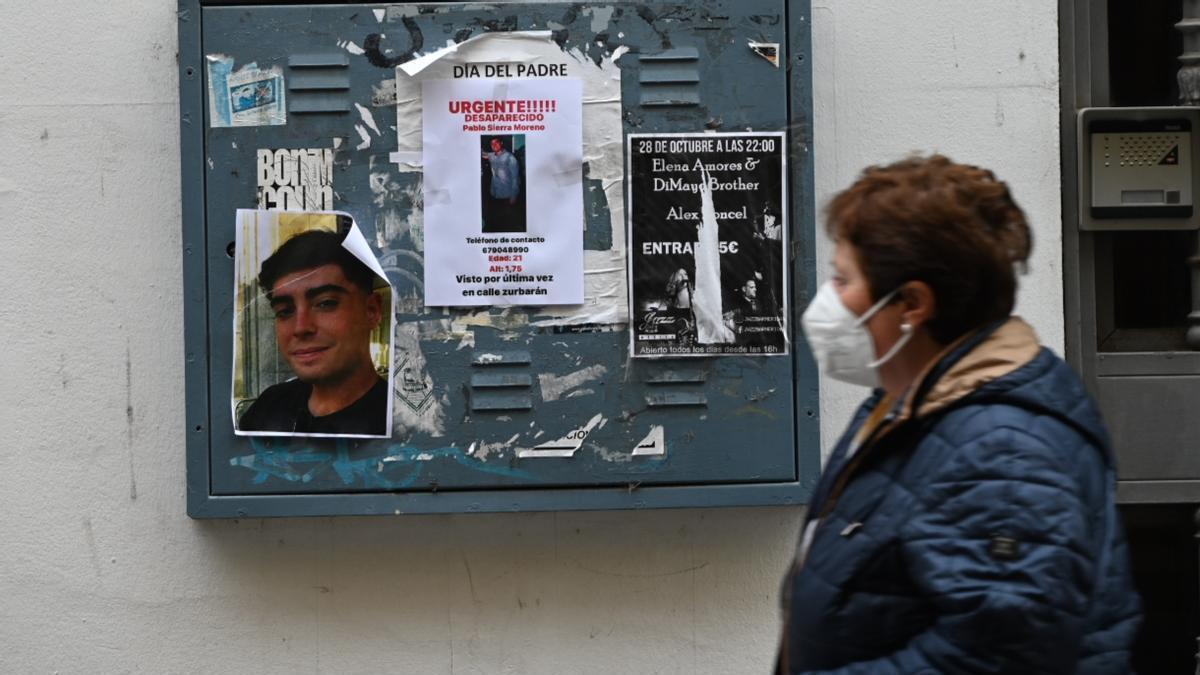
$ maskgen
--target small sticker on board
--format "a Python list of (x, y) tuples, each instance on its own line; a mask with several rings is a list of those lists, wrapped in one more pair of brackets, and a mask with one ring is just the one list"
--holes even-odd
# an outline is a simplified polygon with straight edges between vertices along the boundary
[(665, 445), (665, 434), (663, 425), (655, 425), (645, 437), (633, 448), (632, 455), (637, 456), (660, 456), (665, 455), (666, 450)]
[(286, 89), (282, 72), (278, 66), (268, 69), (259, 69), (256, 63), (250, 63), (234, 71), (234, 58), (221, 54), (211, 54), (206, 57), (208, 76), (209, 120), (210, 127), (238, 127), (286, 125)]
[(751, 41), (747, 43), (752, 51), (769, 62), (777, 68), (780, 66), (779, 55), (780, 47), (779, 43), (771, 43)]

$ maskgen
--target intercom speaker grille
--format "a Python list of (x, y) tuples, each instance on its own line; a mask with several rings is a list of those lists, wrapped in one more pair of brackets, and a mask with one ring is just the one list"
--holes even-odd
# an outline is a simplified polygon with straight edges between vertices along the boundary
[(1113, 151), (1114, 139), (1108, 136), (1104, 137), (1103, 150), (1105, 157), (1105, 166), (1110, 166), (1113, 160), (1120, 167), (1144, 167), (1170, 163), (1168, 156), (1180, 143), (1182, 139), (1177, 133), (1142, 133), (1140, 134), (1119, 135), (1115, 136), (1115, 146), (1116, 157), (1110, 157)]

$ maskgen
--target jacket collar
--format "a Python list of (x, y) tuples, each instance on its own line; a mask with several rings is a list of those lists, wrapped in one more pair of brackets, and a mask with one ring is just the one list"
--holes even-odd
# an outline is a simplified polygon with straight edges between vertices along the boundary
[(1038, 354), (1041, 348), (1034, 330), (1018, 316), (1010, 318), (966, 335), (947, 346), (916, 380), (918, 384), (910, 389), (901, 402), (900, 419), (925, 417), (949, 407), (985, 385), (1013, 372), (1032, 361)]
[(853, 424), (853, 443), (862, 443), (862, 448), (854, 452), (852, 457), (843, 456), (840, 464), (828, 467), (835, 476), (825, 492), (819, 486), (812, 505), (821, 504), (816, 517), (822, 517), (830, 511), (860, 465), (880, 447), (879, 440), (906, 426), (904, 422), (928, 417), (948, 408), (989, 384), (1012, 373), (1034, 360), (1042, 349), (1032, 328), (1019, 317), (1010, 317), (965, 335), (949, 345), (931, 362), (904, 395), (892, 406), (889, 416), (865, 439), (857, 438), (868, 415), (883, 399), (883, 390), (878, 390), (865, 402)]
[[(819, 485), (814, 497), (814, 504), (826, 501), (829, 494), (835, 499), (843, 484), (854, 471), (878, 440), (903, 426), (905, 422), (928, 417), (957, 403), (982, 387), (1015, 371), (1033, 360), (1041, 350), (1033, 329), (1019, 317), (1010, 317), (966, 334), (947, 346), (933, 359), (899, 399), (889, 405), (885, 401), (884, 390), (878, 389), (861, 405), (839, 450), (835, 451), (834, 460), (826, 469), (840, 477), (830, 485), (828, 496)], [(887, 416), (873, 429), (864, 433), (864, 426), (870, 416), (881, 405), (888, 405), (889, 410)]]

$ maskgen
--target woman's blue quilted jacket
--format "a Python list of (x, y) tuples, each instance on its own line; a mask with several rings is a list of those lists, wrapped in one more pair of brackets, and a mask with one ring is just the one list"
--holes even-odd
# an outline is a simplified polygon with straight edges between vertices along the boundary
[(1115, 469), (1106, 433), (1096, 408), (1071, 369), (1049, 350), (1039, 347), (1031, 329), (1017, 318), (972, 336), (947, 354), (896, 409), (895, 418), (847, 460), (852, 439), (880, 397), (879, 391), (864, 404), (833, 453), (810, 505), (809, 517), (819, 521), (806, 554), (802, 553), (784, 585), (785, 628), (779, 670), (789, 673), (887, 674), (892, 673), (1075, 673), (1094, 675), (1129, 672), (1129, 652), (1140, 618), (1140, 603), (1132, 585), (1122, 529), (1114, 501)]

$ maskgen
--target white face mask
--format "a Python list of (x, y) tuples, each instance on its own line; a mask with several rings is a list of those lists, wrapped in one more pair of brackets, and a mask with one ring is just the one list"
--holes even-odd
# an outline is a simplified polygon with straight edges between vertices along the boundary
[(876, 359), (872, 337), (865, 324), (896, 295), (899, 288), (885, 295), (860, 317), (853, 314), (845, 305), (831, 282), (826, 281), (820, 288), (803, 315), (802, 320), (803, 330), (819, 366), (825, 375), (844, 382), (871, 387), (880, 386), (877, 368), (892, 358), (912, 337), (912, 327), (906, 323), (901, 325), (903, 335), (884, 356)]

